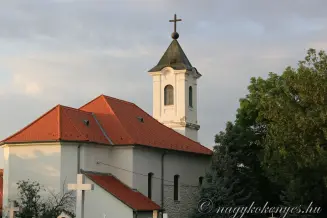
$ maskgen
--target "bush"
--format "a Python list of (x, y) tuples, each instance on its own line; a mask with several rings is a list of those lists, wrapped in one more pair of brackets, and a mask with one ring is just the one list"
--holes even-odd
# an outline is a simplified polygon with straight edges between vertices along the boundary
[[(18, 187), (18, 200), (14, 202), (15, 206), (20, 206), (20, 212), (17, 212), (16, 217), (19, 218), (30, 218), (34, 217), (41, 218), (55, 218), (64, 212), (72, 217), (76, 217), (71, 210), (74, 208), (75, 198), (72, 191), (66, 193), (64, 188), (62, 194), (55, 193), (45, 189), (37, 182), (28, 180), (26, 181), (20, 181), (17, 183)], [(40, 194), (44, 190), (49, 197), (46, 199), (42, 198)]]

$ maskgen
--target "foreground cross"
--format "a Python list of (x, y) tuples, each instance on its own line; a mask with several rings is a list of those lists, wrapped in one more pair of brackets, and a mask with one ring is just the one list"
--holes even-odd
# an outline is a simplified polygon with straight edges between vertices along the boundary
[(9, 211), (9, 218), (15, 218), (15, 212), (21, 211), (20, 210), (20, 208), (18, 207), (13, 207), (13, 204), (10, 205), (12, 206), (8, 209)]
[(71, 216), (67, 215), (67, 214), (63, 212), (56, 218), (71, 218)]
[(77, 184), (68, 184), (68, 190), (76, 190), (77, 194), (76, 195), (76, 218), (84, 218), (84, 197), (85, 191), (93, 190), (94, 188), (93, 184), (84, 184), (84, 175), (82, 174), (77, 174)]

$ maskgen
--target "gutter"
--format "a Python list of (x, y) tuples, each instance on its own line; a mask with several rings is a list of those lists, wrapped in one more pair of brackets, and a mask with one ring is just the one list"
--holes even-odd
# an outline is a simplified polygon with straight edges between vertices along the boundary
[(161, 209), (164, 210), (164, 158), (167, 153), (169, 152), (165, 151), (162, 153), (161, 162)]

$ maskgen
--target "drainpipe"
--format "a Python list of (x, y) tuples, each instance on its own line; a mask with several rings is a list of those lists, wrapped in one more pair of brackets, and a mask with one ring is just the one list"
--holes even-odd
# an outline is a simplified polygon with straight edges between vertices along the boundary
[(164, 210), (164, 158), (167, 153), (166, 150), (163, 154), (162, 152), (161, 163), (161, 209)]
[(81, 173), (80, 164), (80, 150), (82, 149), (80, 149), (82, 145), (83, 144), (79, 144), (77, 148), (77, 173), (80, 174)]

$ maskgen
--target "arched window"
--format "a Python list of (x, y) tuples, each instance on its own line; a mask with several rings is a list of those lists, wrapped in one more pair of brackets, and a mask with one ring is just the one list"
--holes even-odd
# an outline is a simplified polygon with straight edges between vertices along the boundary
[(179, 175), (175, 175), (174, 178), (174, 200), (177, 201), (179, 200)]
[(192, 107), (193, 107), (193, 93), (192, 86), (190, 86), (189, 89), (189, 106)]
[(199, 185), (202, 186), (203, 182), (203, 177), (201, 177), (203, 176), (199, 177)]
[(148, 198), (150, 198), (151, 200), (152, 196), (152, 183), (153, 173), (149, 172), (151, 173), (148, 173)]
[(174, 89), (172, 85), (167, 85), (166, 87), (165, 85), (164, 92), (164, 105), (173, 105), (174, 103)]

